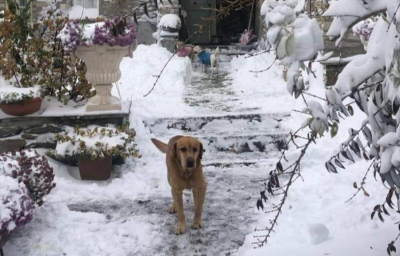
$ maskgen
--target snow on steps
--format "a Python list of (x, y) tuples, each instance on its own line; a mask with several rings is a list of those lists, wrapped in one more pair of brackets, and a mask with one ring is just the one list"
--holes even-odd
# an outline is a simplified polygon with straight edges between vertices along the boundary
[(184, 135), (193, 136), (199, 139), (202, 143), (206, 152), (203, 164), (207, 166), (229, 167), (235, 165), (245, 165), (243, 166), (257, 165), (262, 160), (277, 157), (279, 151), (285, 147), (287, 135), (287, 131), (282, 130), (280, 124), (285, 118), (289, 116), (287, 113), (272, 113), (270, 114), (243, 114), (216, 116), (206, 116), (182, 118), (174, 118), (148, 119), (144, 122), (157, 139), (167, 142), (170, 137), (177, 135)]

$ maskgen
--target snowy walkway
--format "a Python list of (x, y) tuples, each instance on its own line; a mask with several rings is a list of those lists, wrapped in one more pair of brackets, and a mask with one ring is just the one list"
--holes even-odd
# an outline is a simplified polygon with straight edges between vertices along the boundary
[[(147, 65), (136, 65), (135, 59), (126, 61), (122, 68), (123, 73), (121, 89), (124, 98), (133, 99), (131, 123), (138, 133), (137, 139), (143, 158), (137, 162), (130, 161), (122, 168), (116, 168), (112, 179), (107, 182), (78, 181), (77, 168), (69, 168), (52, 163), (55, 167), (57, 187), (53, 193), (47, 197), (47, 203), (35, 211), (35, 220), (21, 232), (16, 232), (5, 248), (6, 256), (55, 256), (60, 254), (78, 256), (105, 255), (116, 256), (139, 255), (199, 255), (234, 255), (243, 243), (246, 236), (255, 227), (254, 206), (261, 185), (251, 181), (263, 178), (271, 169), (278, 150), (283, 144), (285, 133), (280, 123), (288, 117), (288, 113), (263, 112), (260, 108), (248, 108), (249, 99), (235, 90), (229, 61), (222, 63), (218, 73), (212, 75), (208, 72), (192, 72), (191, 82), (188, 84), (187, 60), (175, 59), (156, 89), (147, 99), (142, 96), (147, 89), (131, 86), (132, 80), (146, 85), (152, 79), (155, 71), (149, 68), (166, 62), (156, 58), (165, 58), (169, 54), (153, 46), (138, 50), (135, 54), (147, 54)], [(177, 134), (191, 135), (201, 140), (206, 150), (203, 161), (205, 176), (209, 184), (203, 214), (204, 229), (198, 230), (187, 229), (186, 235), (177, 236), (172, 233), (177, 217), (166, 212), (172, 201), (166, 176), (165, 157), (150, 142), (151, 136), (164, 141)], [(186, 218), (189, 226), (194, 214), (193, 199), (189, 190), (184, 194)]]
[[(267, 54), (250, 59), (242, 57), (222, 64), (218, 74), (191, 72), (189, 59), (173, 58), (153, 92), (147, 97), (143, 97), (151, 88), (158, 73), (170, 56), (168, 52), (154, 45), (144, 46), (140, 45), (134, 54), (134, 59), (125, 59), (121, 65), (122, 77), (120, 83), (122, 99), (132, 100), (130, 123), (137, 131), (136, 141), (144, 158), (135, 161), (129, 160), (125, 166), (115, 169), (112, 179), (106, 182), (80, 181), (77, 177), (77, 169), (51, 163), (55, 169), (57, 186), (47, 198), (45, 205), (35, 210), (34, 220), (22, 230), (15, 232), (4, 250), (6, 256), (202, 256), (238, 255), (305, 256), (333, 255), (348, 256), (360, 255), (380, 256), (385, 254), (385, 245), (396, 236), (395, 216), (389, 217), (383, 226), (377, 219), (370, 221), (371, 209), (385, 197), (386, 192), (372, 176), (367, 179), (369, 198), (360, 196), (347, 204), (343, 203), (354, 193), (353, 182), (361, 180), (368, 163), (360, 162), (349, 166), (337, 176), (325, 171), (324, 163), (348, 136), (347, 131), (353, 125), (354, 119), (362, 120), (363, 116), (356, 112), (354, 117), (341, 121), (341, 127), (335, 141), (326, 136), (315, 146), (311, 147), (304, 161), (303, 182), (296, 182), (292, 188), (278, 226), (268, 246), (258, 250), (253, 249), (255, 227), (262, 228), (267, 227), (271, 215), (256, 210), (255, 203), (262, 185), (251, 181), (266, 177), (273, 166), (285, 135), (289, 129), (297, 129), (304, 119), (304, 115), (289, 114), (292, 109), (301, 109), (305, 106), (295, 101), (287, 92), (280, 67), (274, 66), (266, 73), (250, 73), (271, 65), (275, 57)], [(201, 140), (206, 150), (203, 161), (205, 176), (209, 184), (203, 213), (205, 229), (197, 230), (188, 229), (186, 234), (177, 236), (172, 233), (177, 217), (166, 212), (172, 201), (165, 163), (165, 156), (158, 151), (149, 139), (154, 137), (164, 141), (177, 134), (185, 134), (195, 136)], [(330, 231), (329, 239), (316, 246), (310, 242), (309, 224), (323, 223)], [(192, 197), (189, 191), (184, 193), (186, 219), (190, 226), (194, 213)], [(323, 95), (323, 83), (317, 83), (310, 93)], [(318, 77), (322, 77), (320, 70), (316, 70)]]

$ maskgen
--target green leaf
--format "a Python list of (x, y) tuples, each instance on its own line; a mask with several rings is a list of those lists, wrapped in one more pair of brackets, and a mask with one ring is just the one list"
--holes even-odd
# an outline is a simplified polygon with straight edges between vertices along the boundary
[(348, 111), (351, 116), (353, 116), (354, 115), (354, 111), (351, 105), (348, 106)]
[(286, 49), (286, 55), (289, 56), (293, 53), (294, 45), (294, 34), (292, 34), (287, 38), (285, 47)]
[(339, 128), (337, 122), (334, 122), (331, 129), (330, 134), (331, 134), (331, 138), (335, 137), (337, 134)]

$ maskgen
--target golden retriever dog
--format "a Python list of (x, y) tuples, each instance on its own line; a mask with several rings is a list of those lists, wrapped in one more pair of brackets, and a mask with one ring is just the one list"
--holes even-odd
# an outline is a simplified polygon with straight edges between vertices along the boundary
[(173, 198), (173, 202), (168, 211), (172, 213), (178, 212), (178, 222), (174, 231), (175, 234), (181, 234), (185, 233), (186, 227), (186, 223), (183, 205), (183, 190), (187, 189), (191, 189), (193, 193), (195, 212), (192, 228), (197, 229), (202, 228), (202, 212), (207, 186), (203, 172), (201, 162), (203, 151), (203, 146), (198, 140), (192, 137), (182, 136), (174, 136), (167, 144), (155, 139), (151, 140), (160, 151), (166, 154), (166, 160), (168, 181), (171, 187), (171, 191)]

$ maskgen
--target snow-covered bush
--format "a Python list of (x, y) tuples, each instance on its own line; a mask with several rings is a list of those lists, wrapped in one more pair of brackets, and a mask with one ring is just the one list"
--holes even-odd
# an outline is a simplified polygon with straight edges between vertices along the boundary
[(36, 94), (32, 91), (28, 92), (30, 93), (16, 92), (0, 92), (0, 104), (8, 104), (23, 103), (36, 97), (40, 95), (34, 95)]
[(0, 176), (3, 175), (9, 176), (15, 179), (19, 182), (25, 184), (33, 201), (36, 205), (40, 206), (44, 203), (43, 198), (45, 195), (49, 194), (56, 184), (53, 182), (54, 176), (53, 168), (49, 164), (45, 156), (39, 155), (36, 151), (30, 150), (25, 150), (18, 152), (0, 153)]
[(0, 175), (0, 240), (3, 233), (10, 233), (17, 228), (24, 226), (32, 220), (33, 208), (33, 203), (24, 184), (18, 182), (13, 178), (2, 175)]
[(91, 157), (92, 159), (101, 158), (108, 156), (119, 156), (125, 158), (131, 156), (140, 157), (139, 153), (136, 147), (134, 140), (136, 133), (133, 129), (129, 129), (127, 125), (119, 128), (107, 127), (103, 127), (94, 125), (86, 128), (66, 128), (65, 134), (56, 134), (57, 145), (55, 150), (51, 150), (47, 154), (55, 159), (66, 156), (81, 157)]
[[(352, 105), (359, 108), (366, 116), (365, 121), (356, 125), (355, 129), (350, 129), (348, 139), (342, 143), (340, 151), (326, 162), (326, 167), (329, 172), (338, 173), (338, 168), (345, 169), (346, 163), (363, 160), (372, 161), (370, 167), (375, 175), (379, 175), (388, 188), (388, 194), (383, 203), (376, 205), (372, 211), (371, 218), (377, 216), (383, 221), (383, 216), (389, 214), (387, 209), (395, 207), (391, 197), (400, 193), (400, 21), (400, 0), (338, 0), (329, 2), (329, 7), (324, 16), (335, 17), (327, 34), (330, 40), (336, 40), (336, 46), (340, 47), (345, 34), (355, 25), (355, 32), (368, 38), (366, 54), (353, 58), (340, 74), (335, 85), (327, 85), (325, 95), (308, 95), (326, 101), (324, 106), (314, 101), (309, 101), (302, 97), (308, 107), (302, 111), (312, 116), (303, 122), (299, 130), (291, 133), (287, 143), (300, 150), (296, 161), (287, 163), (284, 151), (276, 166), (267, 179), (265, 190), (261, 192), (261, 197), (257, 202), (257, 206), (263, 208), (263, 202), (267, 202), (266, 191), (273, 195), (276, 190), (282, 196), (281, 203), (273, 206), (272, 212), (276, 212), (275, 218), (271, 220), (270, 226), (264, 229), (265, 234), (264, 239), (260, 239), (255, 243), (260, 246), (264, 245), (274, 230), (292, 183), (301, 175), (301, 162), (310, 144), (317, 143), (318, 133), (321, 137), (329, 129), (333, 138), (340, 127), (340, 117), (352, 115), (354, 111)], [(315, 22), (304, 15), (300, 7), (305, 1), (289, 0), (265, 0), (262, 9), (268, 29), (267, 38), (277, 57), (285, 65), (289, 66), (288, 92), (296, 97), (305, 94), (303, 80), (299, 71), (299, 67), (313, 75), (311, 67), (313, 61), (321, 61), (331, 58), (332, 52), (316, 58), (312, 55), (323, 49), (320, 43), (322, 35)], [(365, 188), (365, 181), (353, 184), (357, 192), (363, 191), (365, 195), (369, 195)], [(389, 254), (396, 250), (393, 242), (386, 248)], [(368, 19), (379, 14), (375, 24), (371, 23)], [(280, 178), (282, 174), (287, 174), (285, 180)], [(308, 41), (303, 39), (309, 37)]]
[(96, 45), (123, 46), (130, 46), (136, 41), (136, 28), (132, 25), (128, 26), (124, 20), (123, 20), (118, 16), (111, 20), (104, 20), (104, 21), (91, 24), (87, 24), (83, 25), (79, 20), (68, 21), (60, 32), (57, 37), (61, 41), (64, 46), (64, 50), (69, 51), (74, 51), (77, 47), (81, 45), (85, 46)]
[(85, 66), (83, 62), (72, 63), (63, 49), (57, 41), (56, 36), (68, 20), (58, 15), (51, 11), (42, 19), (35, 23), (31, 26), (30, 22), (31, 18), (29, 5), (23, 8), (16, 6), (10, 7), (4, 11), (4, 21), (0, 23), (0, 70), (3, 78), (16, 87), (30, 87), (38, 85), (42, 88), (42, 92), (44, 96), (53, 96), (66, 103), (70, 100), (77, 101), (81, 101), (93, 96), (92, 86), (85, 78)]
[(324, 45), (323, 43), (322, 32), (315, 18), (311, 20), (306, 14), (297, 12), (299, 8), (297, 0), (284, 1), (270, 0), (265, 0), (261, 8), (261, 15), (265, 15), (265, 23), (268, 30), (266, 35), (266, 39), (269, 45), (276, 53), (276, 58), (281, 61), (279, 63), (288, 67), (287, 88), (290, 94), (294, 94), (296, 99), (304, 89), (304, 82), (298, 69), (308, 69), (303, 62), (316, 58), (318, 51), (323, 50)]

